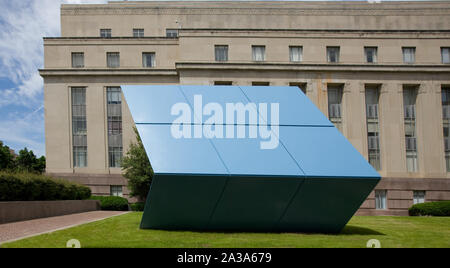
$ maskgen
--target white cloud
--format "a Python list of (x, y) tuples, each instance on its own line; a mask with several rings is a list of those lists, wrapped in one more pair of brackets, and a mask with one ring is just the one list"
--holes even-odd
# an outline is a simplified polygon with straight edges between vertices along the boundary
[(44, 119), (42, 111), (43, 109), (43, 105), (25, 116), (21, 113), (9, 113), (5, 119), (0, 121), (0, 140), (4, 141), (7, 145), (16, 150), (26, 147), (34, 151), (37, 156), (45, 155), (45, 147), (43, 139), (44, 137)]
[(0, 14), (0, 79), (11, 81), (14, 85), (7, 88), (0, 87), (0, 139), (15, 149), (26, 147), (33, 150), (38, 155), (45, 155), (44, 134), (44, 118), (42, 98), (43, 88), (43, 80), (38, 73), (38, 69), (43, 67), (43, 37), (51, 37), (60, 36), (60, 3), (103, 3), (107, 1), (65, 0), (40, 0), (12, 1), (0, 0), (0, 6), (2, 10)]

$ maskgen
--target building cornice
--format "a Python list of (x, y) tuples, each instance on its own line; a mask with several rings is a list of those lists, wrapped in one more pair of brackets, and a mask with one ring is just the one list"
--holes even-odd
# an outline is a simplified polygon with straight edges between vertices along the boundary
[(178, 74), (176, 70), (172, 69), (58, 69), (47, 68), (43, 69), (40, 69), (39, 72), (42, 77), (55, 76), (177, 76)]
[(111, 38), (89, 37), (44, 37), (44, 46), (48, 46), (57, 45), (55, 46), (64, 45), (178, 45), (179, 43), (178, 38), (152, 37), (137, 38), (131, 37), (115, 37)]
[(317, 64), (305, 63), (301, 64), (291, 63), (274, 63), (266, 62), (262, 63), (252, 62), (229, 63), (201, 62), (176, 62), (176, 69), (90, 69), (52, 68), (40, 69), (39, 72), (42, 77), (55, 76), (178, 76), (178, 70), (228, 70), (251, 71), (308, 71), (316, 72), (320, 71), (331, 72), (399, 72), (422, 73), (450, 73), (450, 65), (423, 65), (416, 64), (412, 65), (380, 64)]
[(302, 64), (292, 63), (272, 63), (268, 62), (262, 63), (257, 62), (227, 63), (195, 62), (176, 62), (176, 70), (211, 70), (215, 69), (220, 70), (246, 70), (269, 71), (321, 71), (344, 72), (348, 71), (352, 72), (356, 71), (377, 72), (409, 72), (432, 73), (450, 73), (450, 65), (422, 65), (416, 64), (412, 65), (376, 64), (312, 64), (306, 63)]
[(408, 15), (428, 15), (432, 16), (437, 15), (448, 15), (450, 10), (450, 6), (446, 1), (438, 2), (387, 2), (372, 4), (364, 1), (358, 2), (349, 1), (345, 2), (274, 2), (265, 1), (257, 2), (250, 1), (248, 2), (227, 2), (223, 1), (211, 2), (179, 2), (164, 1), (160, 2), (121, 2), (117, 3), (111, 2), (107, 4), (99, 5), (61, 5), (61, 15), (173, 15), (199, 15), (203, 14), (214, 15), (295, 15), (300, 16), (335, 15), (343, 16), (350, 15), (358, 15), (362, 16), (373, 15), (378, 15), (382, 16), (391, 15), (395, 16)]

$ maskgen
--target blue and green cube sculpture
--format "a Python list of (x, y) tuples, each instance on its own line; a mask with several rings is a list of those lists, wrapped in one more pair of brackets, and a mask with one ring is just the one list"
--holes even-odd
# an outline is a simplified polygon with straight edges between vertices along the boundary
[[(317, 232), (336, 233), (340, 232), (380, 180), (380, 176), (350, 143), (303, 93), (298, 87), (192, 86), (135, 86), (125, 85), (122, 89), (153, 169), (154, 175), (141, 223), (142, 229), (241, 231), (286, 232)], [(244, 118), (227, 110), (234, 105), (241, 104), (247, 109)], [(181, 110), (176, 107), (190, 107), (191, 114), (181, 118)], [(262, 144), (276, 138), (273, 148), (262, 149)], [(225, 133), (211, 137), (204, 134), (206, 129)], [(190, 134), (182, 137), (173, 134), (176, 129)], [(224, 118), (222, 124), (209, 120), (215, 116)], [(223, 107), (222, 115), (210, 107)], [(277, 104), (278, 114), (272, 114), (276, 107), (271, 104)], [(235, 120), (227, 120), (232, 113)]]

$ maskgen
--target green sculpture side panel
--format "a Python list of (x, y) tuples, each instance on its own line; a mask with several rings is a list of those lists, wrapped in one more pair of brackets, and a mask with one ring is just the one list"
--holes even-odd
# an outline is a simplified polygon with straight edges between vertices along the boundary
[(217, 201), (220, 197), (226, 182), (227, 176), (212, 176), (166, 175), (155, 174), (148, 197), (146, 201), (145, 210), (141, 223), (141, 228), (168, 229), (172, 230), (183, 229), (205, 229), (211, 216)]
[(273, 230), (276, 224), (283, 214), (286, 208), (305, 178), (285, 177), (238, 177), (233, 176), (229, 178), (221, 199), (216, 208), (210, 223), (207, 229), (223, 230), (246, 231), (262, 231)]
[(342, 178), (306, 178), (305, 181), (277, 227), (278, 231), (295, 231), (339, 233), (364, 201), (379, 181), (379, 179)]

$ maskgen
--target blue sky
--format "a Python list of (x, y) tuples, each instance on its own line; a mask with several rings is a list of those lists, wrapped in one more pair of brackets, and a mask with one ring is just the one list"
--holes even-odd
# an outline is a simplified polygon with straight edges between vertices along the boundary
[(11, 148), (17, 151), (25, 147), (32, 150), (39, 156), (45, 154), (44, 110), (43, 99), (43, 79), (39, 76), (38, 69), (43, 67), (43, 44), (42, 37), (53, 37), (60, 36), (60, 23), (59, 8), (61, 3), (106, 3), (106, 0), (24, 0), (17, 1), (0, 0), (0, 46), (0, 139)]

